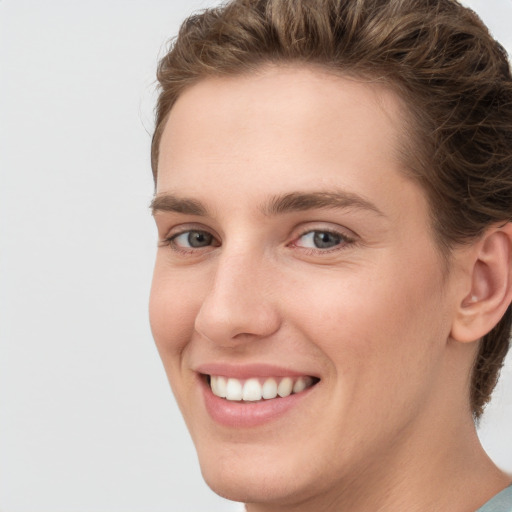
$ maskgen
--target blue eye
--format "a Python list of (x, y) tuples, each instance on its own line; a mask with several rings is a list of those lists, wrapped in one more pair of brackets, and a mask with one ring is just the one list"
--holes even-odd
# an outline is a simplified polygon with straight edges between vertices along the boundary
[(180, 248), (191, 249), (201, 248), (206, 247), (213, 245), (214, 241), (214, 237), (209, 233), (205, 231), (195, 230), (190, 230), (185, 232), (175, 235), (171, 237), (170, 242), (174, 245)]
[(338, 246), (344, 242), (348, 241), (345, 237), (338, 233), (327, 231), (314, 230), (306, 233), (299, 237), (298, 242), (296, 245), (301, 247), (313, 249), (331, 249)]

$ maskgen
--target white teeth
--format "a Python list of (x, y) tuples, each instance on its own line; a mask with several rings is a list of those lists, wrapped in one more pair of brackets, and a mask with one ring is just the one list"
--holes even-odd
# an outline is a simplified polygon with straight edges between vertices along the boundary
[(261, 400), (262, 396), (262, 388), (257, 378), (253, 378), (246, 381), (243, 387), (243, 392), (242, 399), (245, 401), (257, 401)]
[(298, 393), (304, 390), (308, 387), (310, 387), (312, 383), (312, 379), (309, 377), (299, 377), (295, 383), (293, 387), (293, 393)]
[(217, 381), (218, 391), (219, 392), (218, 396), (224, 398), (226, 397), (227, 389), (227, 382), (225, 378), (221, 376), (219, 376)]
[(218, 388), (218, 378), (220, 377), (215, 376), (211, 376), (210, 379), (210, 386), (212, 391), (214, 395), (219, 396), (220, 396)]
[(226, 399), (234, 401), (238, 401), (242, 400), (242, 384), (238, 379), (230, 378), (227, 380), (226, 393)]
[(278, 386), (277, 392), (280, 397), (285, 397), (289, 396), (292, 392), (293, 388), (293, 382), (291, 378), (287, 377), (286, 377), (281, 380), (281, 381)]
[(219, 397), (224, 398), (226, 397), (226, 391), (227, 383), (225, 377), (219, 376), (211, 376), (210, 383), (213, 394)]
[(277, 384), (274, 378), (269, 378), (265, 380), (265, 381), (262, 388), (262, 397), (265, 399), (272, 399), (277, 397)]
[(267, 378), (263, 381), (257, 378), (251, 378), (244, 381), (234, 378), (228, 378), (221, 376), (212, 376), (210, 378), (210, 386), (213, 394), (219, 397), (232, 401), (246, 401), (257, 402), (263, 399), (267, 400), (277, 398), (278, 396), (283, 398), (295, 393), (299, 393), (313, 385), (313, 378), (305, 376), (294, 379), (290, 377), (285, 377), (280, 379), (271, 378)]

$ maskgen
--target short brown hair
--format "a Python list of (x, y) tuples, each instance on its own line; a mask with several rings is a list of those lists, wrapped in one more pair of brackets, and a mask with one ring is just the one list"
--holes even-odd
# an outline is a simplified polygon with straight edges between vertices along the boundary
[[(413, 178), (420, 183), (428, 196), (434, 230), (443, 253), (448, 254), (451, 247), (477, 238), (490, 224), (512, 221), (512, 80), (506, 52), (491, 36), (477, 15), (454, 0), (233, 0), (222, 6), (206, 10), (187, 19), (166, 55), (160, 61), (157, 75), (160, 87), (151, 153), (153, 174), (156, 182), (160, 139), (170, 110), (183, 90), (205, 77), (249, 73), (268, 63), (299, 63), (319, 65), (328, 70), (383, 82), (396, 90), (408, 108), (412, 129), (401, 150)], [(512, 312), (510, 306), (498, 325), (482, 339), (473, 371), (470, 395), (471, 408), (475, 419), (480, 416), (495, 386), (509, 346)]]

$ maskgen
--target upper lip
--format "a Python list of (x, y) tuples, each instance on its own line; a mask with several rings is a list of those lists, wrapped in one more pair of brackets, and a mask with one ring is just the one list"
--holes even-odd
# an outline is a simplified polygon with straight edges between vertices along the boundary
[(315, 376), (308, 372), (293, 370), (279, 366), (262, 363), (242, 364), (235, 364), (217, 363), (213, 362), (199, 365), (195, 369), (196, 372), (207, 375), (222, 376), (243, 379), (248, 379), (252, 377), (288, 377)]

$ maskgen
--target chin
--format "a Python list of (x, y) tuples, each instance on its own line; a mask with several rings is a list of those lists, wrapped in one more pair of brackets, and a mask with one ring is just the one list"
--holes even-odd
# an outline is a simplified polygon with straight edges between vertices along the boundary
[(291, 479), (283, 475), (277, 478), (272, 474), (262, 474), (262, 472), (248, 470), (243, 473), (235, 473), (234, 471), (226, 469), (225, 471), (220, 470), (212, 471), (208, 471), (202, 470), (203, 476), (208, 486), (218, 495), (229, 500), (246, 503), (273, 503), (277, 505), (290, 504), (297, 501), (300, 486)]
[(328, 486), (327, 478), (322, 478), (322, 469), (293, 456), (294, 450), (287, 449), (279, 454), (269, 450), (247, 450), (247, 447), (235, 445), (225, 450), (224, 454), (199, 454), (199, 460), (203, 477), (208, 486), (217, 494), (229, 500), (246, 503), (264, 503), (278, 506), (298, 504), (312, 498)]

